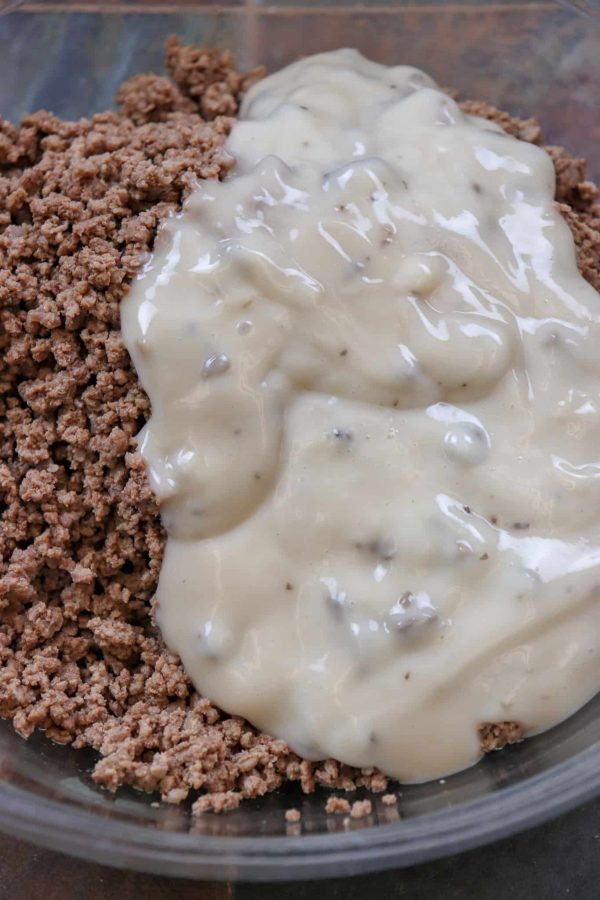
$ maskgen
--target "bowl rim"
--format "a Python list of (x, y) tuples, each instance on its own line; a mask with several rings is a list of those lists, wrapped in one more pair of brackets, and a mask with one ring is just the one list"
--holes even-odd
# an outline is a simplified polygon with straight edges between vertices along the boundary
[(461, 805), (388, 824), (379, 824), (365, 829), (316, 835), (270, 836), (216, 836), (165, 831), (127, 822), (113, 821), (90, 811), (60, 801), (40, 797), (6, 781), (0, 782), (0, 830), (44, 847), (98, 863), (155, 874), (194, 879), (264, 881), (303, 880), (354, 874), (408, 866), (467, 850), (532, 827), (600, 794), (600, 742), (541, 773)]

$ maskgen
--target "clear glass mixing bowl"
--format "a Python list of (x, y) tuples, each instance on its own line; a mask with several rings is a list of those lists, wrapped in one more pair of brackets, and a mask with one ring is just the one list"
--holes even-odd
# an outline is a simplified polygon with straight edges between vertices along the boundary
[[(284, 0), (275, 5), (254, 0), (230, 0), (217, 4), (126, 0), (103, 5), (89, 0), (20, 3), (10, 0), (11, 12), (0, 16), (0, 114), (15, 121), (23, 114), (43, 106), (64, 117), (78, 117), (110, 106), (117, 84), (137, 71), (162, 71), (163, 39), (174, 32), (187, 42), (210, 43), (233, 50), (241, 66), (264, 62), (274, 69), (299, 55), (349, 44), (381, 62), (413, 64), (427, 69), (439, 82), (522, 115), (538, 115), (548, 141), (562, 143), (588, 159), (592, 176), (600, 177), (600, 108), (597, 103), (600, 80), (600, 25), (573, 9), (597, 6), (597, 0), (572, 3), (462, 0), (460, 4), (429, 0), (352, 4), (306, 0), (301, 7)], [(325, 816), (323, 794), (307, 797), (292, 789), (247, 804), (225, 816), (190, 817), (188, 808), (157, 805), (156, 798), (124, 790), (113, 796), (96, 788), (90, 777), (94, 755), (52, 745), (41, 734), (24, 743), (6, 722), (0, 723), (0, 829), (56, 849), (108, 864), (179, 876), (232, 879), (290, 879), (354, 873), (415, 863), (480, 844), (530, 826), (600, 793), (600, 701), (598, 697), (557, 729), (485, 759), (476, 767), (442, 781), (402, 788), (399, 814), (375, 797), (372, 816), (345, 826), (341, 817)], [(291, 805), (302, 808), (302, 823), (287, 826), (283, 813)]]

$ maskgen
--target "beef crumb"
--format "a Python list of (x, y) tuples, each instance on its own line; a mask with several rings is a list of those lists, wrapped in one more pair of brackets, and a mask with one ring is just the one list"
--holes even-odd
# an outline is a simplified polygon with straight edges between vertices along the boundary
[[(0, 617), (0, 712), (25, 739), (38, 727), (56, 742), (97, 750), (94, 781), (112, 791), (127, 784), (177, 804), (192, 795), (194, 814), (234, 810), (244, 798), (261, 796), (293, 780), (308, 794), (317, 788), (386, 790), (387, 780), (378, 770), (352, 768), (330, 759), (317, 763), (301, 759), (282, 742), (257, 731), (240, 717), (227, 715), (193, 690), (178, 658), (166, 649), (152, 619), (152, 605), (166, 538), (135, 439), (151, 411), (120, 336), (119, 303), (151, 248), (159, 225), (180, 207), (199, 179), (223, 178), (232, 164), (223, 147), (244, 93), (264, 71), (239, 72), (228, 53), (201, 47), (185, 47), (172, 37), (166, 45), (169, 78), (140, 74), (121, 85), (117, 97), (118, 109), (70, 123), (44, 111), (27, 116), (18, 127), (0, 119)], [(585, 163), (555, 146), (549, 149), (557, 174), (557, 203), (575, 238), (580, 269), (592, 286), (600, 289), (600, 209), (595, 186), (585, 179)], [(509, 133), (540, 144), (538, 123), (518, 120), (482, 103), (465, 102), (462, 109), (500, 123)], [(520, 725), (506, 722), (483, 724), (479, 736), (484, 753), (522, 737)], [(330, 796), (326, 811), (349, 812), (348, 800)], [(371, 813), (370, 800), (352, 805), (353, 819)]]
[(301, 811), (296, 808), (289, 808), (285, 813), (285, 818), (286, 822), (291, 823), (296, 823), (300, 821), (301, 817)]
[(497, 723), (483, 723), (479, 729), (480, 746), (483, 753), (488, 753), (492, 751), (502, 749), (506, 746), (523, 740), (523, 731), (522, 726), (515, 722), (511, 721), (505, 721)]
[(372, 810), (372, 802), (367, 799), (362, 800), (358, 800), (353, 803), (350, 812), (350, 819), (361, 819), (371, 814)]
[(350, 811), (350, 804), (348, 800), (342, 797), (333, 795), (327, 798), (325, 806), (325, 812), (328, 814), (348, 814)]

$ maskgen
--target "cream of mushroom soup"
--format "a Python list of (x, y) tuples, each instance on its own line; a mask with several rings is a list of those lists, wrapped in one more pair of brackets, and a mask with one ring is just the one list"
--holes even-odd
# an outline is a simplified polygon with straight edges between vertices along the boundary
[(466, 114), (424, 74), (410, 67), (384, 67), (345, 50), (303, 59), (253, 86), (227, 144), (236, 165), (227, 181), (200, 183), (181, 213), (163, 225), (153, 254), (122, 306), (123, 334), (154, 411), (140, 443), (169, 537), (158, 589), (158, 621), (168, 646), (179, 655), (195, 686), (226, 710), (287, 741), (300, 755), (378, 768), (405, 781), (421, 781), (457, 771), (478, 759), (481, 722), (517, 721), (527, 734), (542, 731), (568, 716), (600, 689), (600, 298), (578, 273), (570, 230), (553, 206), (554, 171), (543, 150), (510, 137), (492, 123)]

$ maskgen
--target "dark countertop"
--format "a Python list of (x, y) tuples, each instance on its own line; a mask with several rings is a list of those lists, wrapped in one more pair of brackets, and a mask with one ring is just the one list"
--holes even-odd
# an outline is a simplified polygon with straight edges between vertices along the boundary
[(568, 897), (584, 900), (600, 897), (600, 803), (599, 799), (538, 828), (490, 846), (409, 869), (345, 879), (285, 884), (224, 884), (192, 882), (116, 870), (78, 860), (31, 846), (7, 836), (0, 836), (0, 900), (29, 900), (33, 897), (54, 900), (179, 900), (318, 900), (395, 900), (399, 898), (464, 900), (495, 900), (507, 897), (511, 900), (549, 900)]

